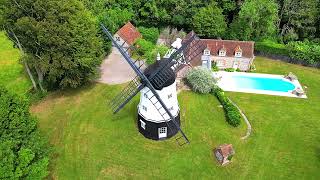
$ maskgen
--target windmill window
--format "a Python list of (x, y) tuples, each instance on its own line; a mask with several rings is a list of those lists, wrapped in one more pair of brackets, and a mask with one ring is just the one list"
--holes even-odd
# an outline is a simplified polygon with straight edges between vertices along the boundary
[(147, 111), (147, 107), (143, 106), (142, 105), (143, 110)]
[(167, 132), (167, 127), (163, 127), (159, 128), (159, 134), (166, 134)]
[(171, 111), (173, 111), (173, 106), (168, 109)]
[(146, 123), (140, 119), (141, 127), (144, 129), (146, 129)]
[(116, 37), (116, 41), (120, 41), (120, 37)]
[(172, 94), (169, 94), (168, 97), (168, 99), (172, 98)]
[(144, 94), (144, 97), (147, 98), (148, 98), (148, 96), (145, 92)]

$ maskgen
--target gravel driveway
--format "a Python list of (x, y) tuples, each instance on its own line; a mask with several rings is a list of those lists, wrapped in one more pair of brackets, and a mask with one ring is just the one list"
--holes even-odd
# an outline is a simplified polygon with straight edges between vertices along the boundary
[(136, 75), (134, 71), (132, 70), (130, 66), (122, 56), (117, 49), (113, 47), (112, 50), (111, 54), (105, 59), (101, 65), (100, 69), (101, 71), (101, 76), (99, 80), (98, 78), (98, 82), (112, 85), (115, 84), (122, 84), (127, 82), (133, 79)]

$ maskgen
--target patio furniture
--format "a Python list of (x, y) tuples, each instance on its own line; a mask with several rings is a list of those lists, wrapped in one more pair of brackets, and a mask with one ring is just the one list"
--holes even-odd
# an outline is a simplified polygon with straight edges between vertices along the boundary
[(296, 89), (292, 91), (292, 93), (298, 96), (301, 96), (305, 94), (303, 90), (304, 89), (299, 88), (296, 88)]
[(291, 81), (298, 80), (297, 76), (295, 75), (291, 72), (289, 72), (288, 75), (285, 76), (285, 78), (290, 80)]

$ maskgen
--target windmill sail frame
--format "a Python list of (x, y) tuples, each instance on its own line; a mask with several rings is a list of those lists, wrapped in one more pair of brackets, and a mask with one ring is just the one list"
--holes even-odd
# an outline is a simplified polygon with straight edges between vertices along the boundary
[[(134, 64), (132, 60), (129, 56), (117, 42), (116, 42), (111, 34), (103, 24), (101, 24), (101, 27), (103, 31), (108, 37), (119, 51), (124, 58), (135, 72), (140, 77), (142, 85), (140, 88), (143, 86), (147, 86), (156, 98), (165, 111), (169, 116), (171, 120), (174, 124), (175, 126), (181, 134), (187, 144), (191, 143), (185, 134), (180, 127), (180, 125), (176, 122), (174, 117), (170, 111), (162, 100), (159, 95), (156, 91), (152, 84), (149, 80), (139, 68)], [(137, 93), (136, 93), (125, 100), (125, 104), (124, 102), (117, 110), (118, 111), (128, 102), (134, 97)], [(186, 43), (174, 53), (176, 55), (182, 52), (183, 48), (187, 48), (187, 43)], [(169, 62), (164, 65), (162, 69), (166, 67), (171, 64), (172, 64), (173, 60), (173, 57)], [(158, 73), (154, 73), (153, 76), (154, 78), (160, 71), (160, 70), (156, 72)]]

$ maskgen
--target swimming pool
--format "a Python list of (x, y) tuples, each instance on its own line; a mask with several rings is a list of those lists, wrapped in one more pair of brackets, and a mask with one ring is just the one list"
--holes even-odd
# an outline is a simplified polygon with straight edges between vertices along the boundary
[(291, 91), (295, 89), (295, 85), (290, 82), (287, 81), (282, 78), (274, 78), (256, 77), (232, 75), (231, 78), (233, 82), (239, 88), (249, 89), (266, 90), (275, 91), (286, 92)]
[[(291, 81), (287, 79), (280, 75), (263, 74), (257, 73), (230, 72), (219, 72), (214, 74), (214, 76), (219, 79), (217, 84), (221, 88), (226, 91), (244, 92), (249, 93), (264, 94), (284, 96), (293, 97), (297, 97), (291, 92), (298, 88), (302, 89), (300, 84), (297, 80)], [(302, 97), (306, 97), (305, 95)]]

